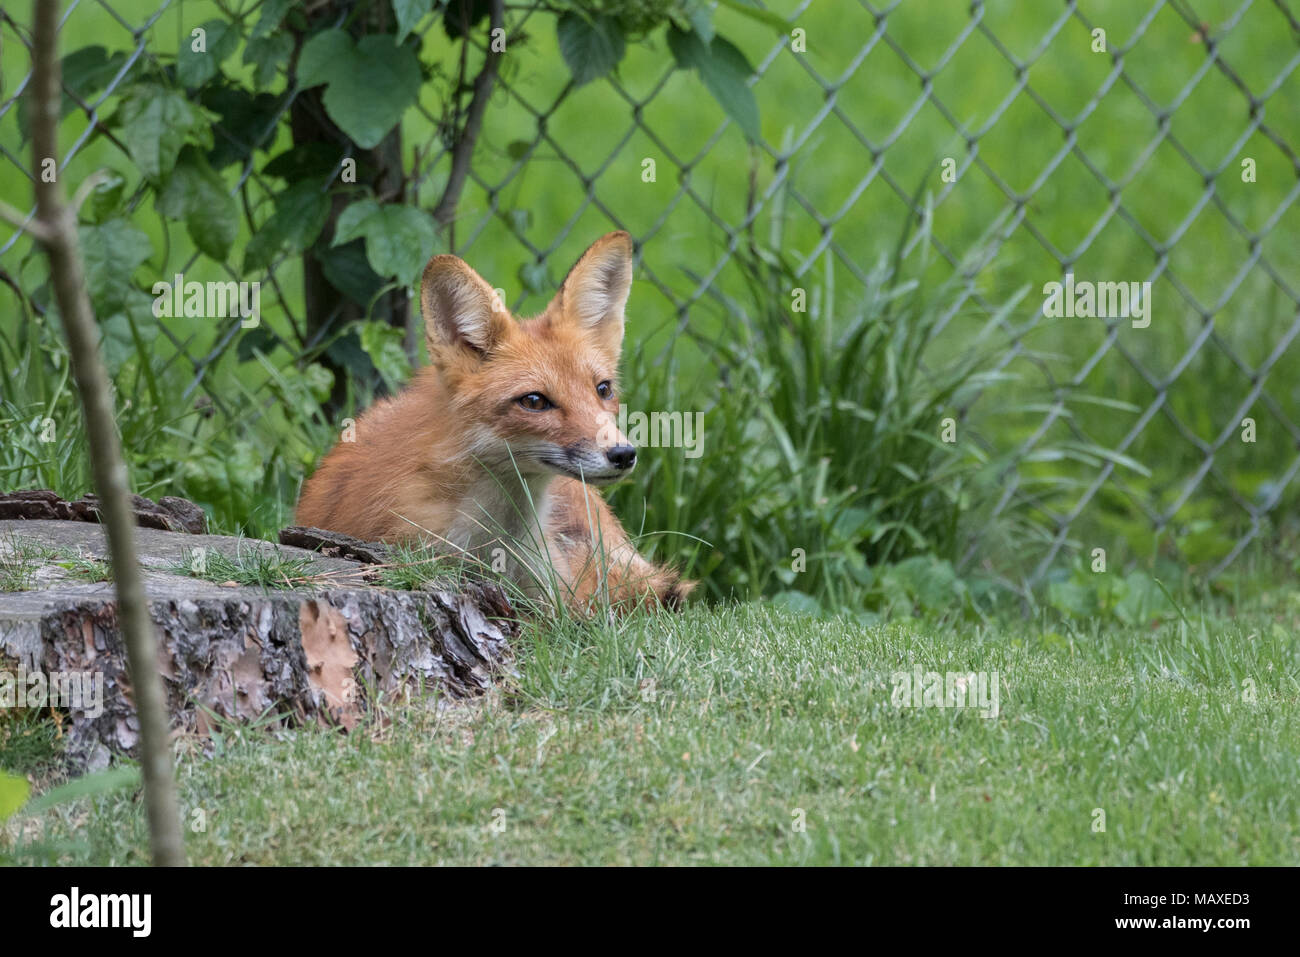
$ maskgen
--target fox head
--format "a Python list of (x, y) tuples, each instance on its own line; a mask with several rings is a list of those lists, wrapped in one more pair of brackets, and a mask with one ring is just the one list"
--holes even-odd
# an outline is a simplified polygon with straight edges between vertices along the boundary
[(618, 364), (624, 333), (624, 310), (632, 279), (632, 240), (625, 231), (609, 233), (591, 245), (571, 270), (543, 314), (523, 321), (512, 316), (493, 288), (463, 260), (451, 255), (433, 256), (423, 272), (421, 298), (429, 356), (444, 385), (450, 404), (463, 422), (471, 423), (467, 452), (488, 468), (516, 468), (523, 476), (563, 475), (602, 485), (626, 476), (636, 464), (636, 451), (618, 429)]

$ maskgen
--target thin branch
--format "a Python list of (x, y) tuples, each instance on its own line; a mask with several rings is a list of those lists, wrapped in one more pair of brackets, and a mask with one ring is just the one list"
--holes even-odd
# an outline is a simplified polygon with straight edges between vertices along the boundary
[(0, 200), (0, 217), (20, 231), (26, 231), (42, 242), (49, 242), (51, 237), (44, 224), (38, 219), (29, 219), (16, 209)]
[[(49, 258), (51, 280), (57, 299), (85, 419), (92, 469), (109, 546), (117, 599), (119, 627), (127, 650), (133, 699), (140, 724), (140, 756), (153, 859), (158, 866), (185, 864), (176, 800), (163, 687), (157, 667), (157, 644), (135, 551), (135, 522), (128, 495), (127, 473), (114, 416), (109, 380), (98, 347), (98, 331), (86, 289), (84, 271), (77, 240), (75, 213), (65, 205), (62, 184), (37, 178), (35, 187), (40, 236)], [(58, 0), (34, 0), (31, 132), (35, 169), (58, 154), (58, 127), (60, 115), (60, 63), (57, 50)]]
[[(456, 209), (467, 178), (476, 142), (481, 130), (484, 114), (496, 80), (501, 52), (493, 49), (492, 33), (504, 27), (504, 9), (502, 0), (490, 0), (491, 24), (484, 63), (474, 81), (473, 93), (464, 123), (459, 130), (452, 154), (452, 164), (445, 190), (434, 212), (435, 221), (442, 227), (447, 227), (455, 217)], [(461, 42), (469, 44), (468, 29)]]

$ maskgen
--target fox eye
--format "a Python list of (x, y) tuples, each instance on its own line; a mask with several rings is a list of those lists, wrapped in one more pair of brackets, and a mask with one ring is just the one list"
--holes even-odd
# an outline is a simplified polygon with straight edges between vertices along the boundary
[(597, 384), (596, 390), (599, 396), (603, 399), (608, 399), (612, 397), (614, 392), (611, 382), (607, 380)]
[(540, 393), (536, 392), (532, 392), (519, 397), (516, 401), (522, 407), (530, 411), (543, 411), (552, 408), (553, 404), (550, 400)]

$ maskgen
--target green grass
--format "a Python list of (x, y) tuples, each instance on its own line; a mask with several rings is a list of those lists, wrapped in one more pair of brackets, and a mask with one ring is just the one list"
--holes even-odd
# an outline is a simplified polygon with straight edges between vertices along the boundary
[(62, 568), (62, 580), (83, 583), (99, 583), (112, 581), (111, 564), (105, 559), (98, 558), (71, 547), (52, 547), (25, 536), (11, 533), (0, 538), (0, 592), (12, 592), (29, 590), (37, 586), (37, 574), (42, 567)]
[(457, 587), (478, 571), (478, 578), (489, 574), (483, 566), (458, 555), (441, 552), (433, 545), (420, 541), (403, 541), (389, 545), (389, 561), (377, 567), (377, 584), (387, 588), (403, 590), (414, 590), (430, 587)]
[(64, 569), (69, 579), (80, 582), (89, 583), (98, 583), (112, 581), (112, 571), (111, 564), (106, 560), (75, 553), (67, 553), (54, 563)]
[(57, 722), (49, 719), (49, 712), (29, 709), (18, 711), (0, 711), (0, 767), (5, 771), (29, 776), (43, 786), (60, 781), (66, 776), (62, 758), (61, 728)]
[[(187, 752), (178, 768), (183, 815), (203, 809), (207, 830), (186, 833), (191, 860), (204, 864), (481, 863), (578, 864), (1295, 864), (1300, 862), (1300, 649), (1294, 631), (1300, 608), (1293, 597), (1283, 608), (1162, 624), (1103, 627), (1037, 623), (1002, 626), (904, 621), (875, 626), (795, 617), (754, 604), (635, 619), (616, 629), (565, 628), (535, 635), (524, 645), (518, 680), (478, 705), (435, 715), (413, 707), (349, 735), (308, 728), (273, 738), (263, 730), (226, 730), (210, 760)], [(81, 842), (54, 859), (101, 864), (143, 863), (147, 855), (142, 805), (127, 792), (45, 813), (46, 842)], [(893, 707), (890, 675), (918, 666), (924, 671), (998, 672), (1001, 714), (994, 720), (970, 710)], [(0, 856), (19, 862), (46, 858), (15, 843), (0, 837)], [(1098, 807), (1105, 812), (1105, 832), (1092, 830)], [(802, 810), (807, 830), (791, 826)]]
[(311, 585), (316, 578), (315, 561), (307, 557), (291, 557), (264, 543), (258, 542), (245, 547), (239, 544), (233, 557), (211, 548), (206, 552), (200, 566), (190, 563), (178, 563), (171, 568), (174, 573), (223, 584), (228, 582), (267, 589), (299, 589)]
[(88, 555), (71, 548), (55, 548), (21, 535), (9, 534), (0, 538), (0, 592), (13, 592), (29, 590), (35, 587), (37, 574), (42, 567), (52, 566), (62, 569), (64, 579), (76, 582), (89, 583), (107, 582), (112, 580), (111, 567), (108, 561)]
[(55, 556), (54, 550), (30, 538), (14, 534), (9, 534), (0, 539), (0, 592), (13, 592), (29, 590), (34, 587), (36, 573), (45, 562)]

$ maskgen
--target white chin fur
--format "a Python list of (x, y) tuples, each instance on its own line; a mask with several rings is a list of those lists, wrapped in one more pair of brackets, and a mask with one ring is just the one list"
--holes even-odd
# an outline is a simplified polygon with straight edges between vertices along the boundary
[(556, 474), (580, 480), (592, 485), (606, 485), (625, 477), (631, 473), (632, 469), (622, 470), (608, 469), (597, 471), (582, 470), (567, 463), (563, 464), (548, 461), (543, 464)]
[(591, 485), (602, 485), (609, 484), (629, 474), (631, 470), (617, 471), (613, 470), (599, 473), (581, 472), (575, 469), (561, 468), (556, 468), (557, 473), (582, 480)]

